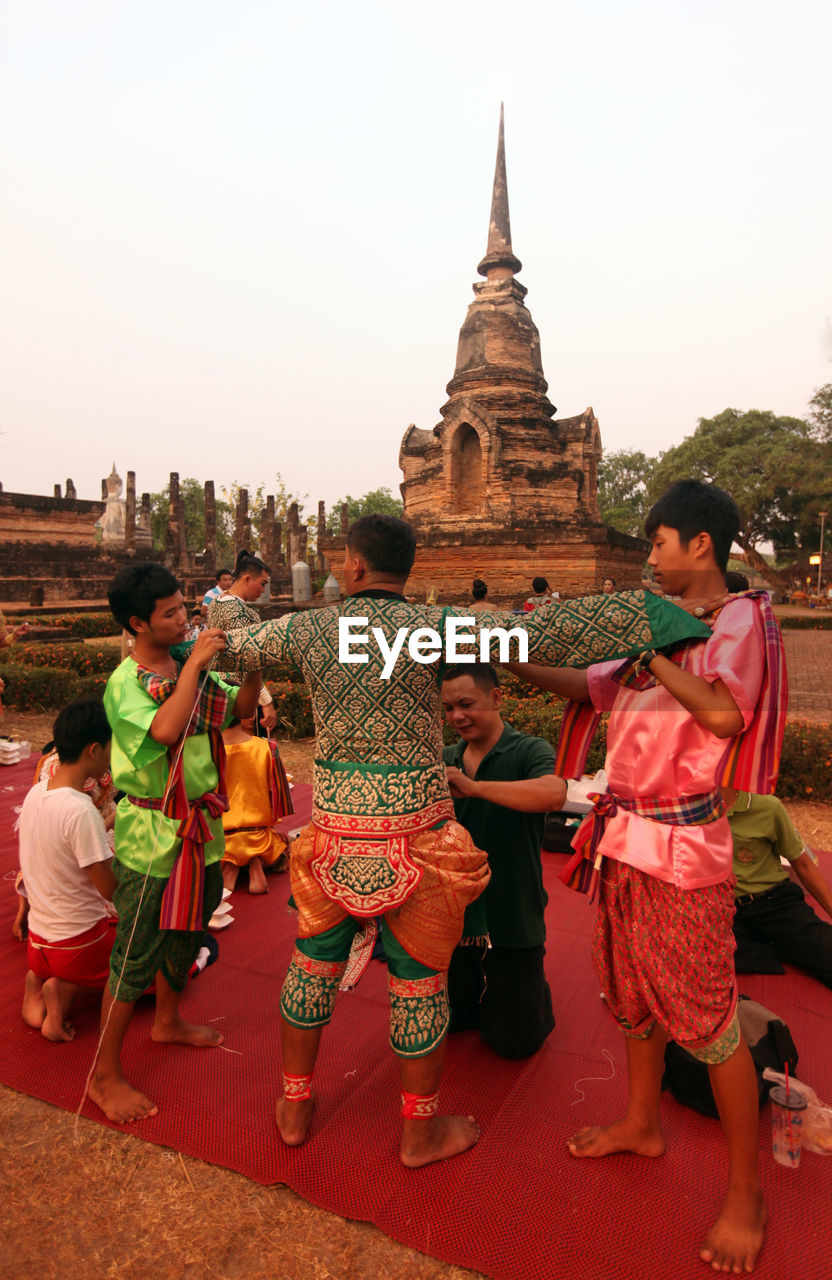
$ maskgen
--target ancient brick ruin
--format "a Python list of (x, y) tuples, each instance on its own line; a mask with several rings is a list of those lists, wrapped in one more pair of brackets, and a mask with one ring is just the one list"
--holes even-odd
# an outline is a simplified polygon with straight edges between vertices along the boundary
[(512, 248), (506, 175), (502, 108), (487, 249), (477, 269), (485, 280), (473, 286), (475, 296), (460, 332), (456, 365), (439, 423), (431, 431), (408, 427), (399, 452), (405, 517), (416, 526), (419, 548), (410, 587), (418, 595), (437, 589), (440, 599), (467, 599), (473, 575), (487, 580), (490, 599), (506, 602), (529, 594), (531, 576), (542, 575), (558, 590), (572, 595), (599, 587), (605, 575), (622, 584), (639, 584), (647, 545), (604, 526), (597, 508), (597, 469), (601, 454), (600, 426), (591, 408), (574, 417), (556, 419), (542, 367), (539, 334), (525, 302), (526, 289), (515, 277), (522, 267)]

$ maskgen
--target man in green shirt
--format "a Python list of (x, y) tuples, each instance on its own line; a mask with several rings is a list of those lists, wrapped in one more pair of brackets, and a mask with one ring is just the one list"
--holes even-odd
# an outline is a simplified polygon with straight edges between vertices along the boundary
[[(457, 947), (450, 966), (448, 984), (452, 1031), (478, 1026), (482, 1039), (502, 1057), (521, 1058), (536, 1052), (555, 1025), (550, 990), (543, 969), (547, 896), (542, 880), (541, 847), (545, 812), (563, 806), (567, 784), (554, 774), (555, 751), (545, 740), (518, 732), (503, 722), (500, 712), (502, 693), (494, 667), (487, 663), (446, 667), (440, 692), (446, 721), (460, 734), (460, 741), (444, 750), (444, 759), (456, 817), (490, 858), (491, 879), (481, 897), (467, 909), (464, 935), (474, 943)], [(487, 931), (491, 946), (482, 937)]]
[(117, 808), (113, 870), (118, 883), (113, 898), (119, 919), (110, 960), (110, 980), (103, 996), (99, 1053), (87, 1094), (112, 1121), (129, 1122), (156, 1114), (157, 1106), (124, 1078), (121, 1061), (123, 1043), (137, 999), (155, 982), (156, 1007), (152, 1040), (208, 1047), (219, 1044), (223, 1037), (215, 1028), (187, 1023), (180, 1017), (179, 1002), (208, 922), (221, 897), (222, 812), (225, 807), (222, 731), (234, 716), (254, 715), (260, 687), (259, 673), (247, 678), (242, 688), (231, 687), (207, 669), (226, 645), (223, 631), (204, 629), (193, 645), (182, 648), (188, 629), (188, 616), (178, 580), (159, 563), (133, 561), (116, 574), (108, 592), (112, 616), (136, 638), (132, 652), (109, 677), (103, 702), (112, 731), (111, 770), (115, 787), (124, 793)]
[(738, 972), (783, 974), (782, 960), (798, 965), (832, 989), (832, 925), (821, 919), (807, 902), (802, 888), (792, 880), (779, 859), (787, 859), (806, 890), (832, 918), (832, 889), (806, 849), (779, 798), (757, 795), (722, 787), (734, 846), (733, 859), (736, 911), (733, 928), (737, 944), (735, 965)]

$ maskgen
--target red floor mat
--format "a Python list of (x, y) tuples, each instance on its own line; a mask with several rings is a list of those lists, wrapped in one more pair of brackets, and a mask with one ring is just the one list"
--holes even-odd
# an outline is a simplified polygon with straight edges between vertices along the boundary
[[(600, 1001), (589, 960), (590, 907), (554, 880), (562, 858), (544, 854), (550, 898), (548, 968), (559, 1025), (539, 1054), (524, 1063), (503, 1062), (481, 1046), (473, 1032), (451, 1039), (442, 1091), (443, 1108), (477, 1113), (484, 1133), (476, 1149), (446, 1164), (408, 1172), (396, 1161), (397, 1077), (387, 1042), (386, 974), (375, 961), (357, 991), (341, 995), (316, 1074), (317, 1113), (310, 1139), (301, 1150), (285, 1150), (275, 1138), (272, 1110), (277, 1078), (276, 1030), (279, 990), (292, 945), (292, 919), (287, 910), (288, 878), (272, 876), (268, 898), (235, 895), (235, 923), (218, 937), (221, 959), (192, 984), (184, 1004), (189, 1018), (216, 1020), (226, 1036), (225, 1052), (154, 1046), (148, 1039), (151, 1011), (147, 1001), (138, 1008), (126, 1047), (125, 1070), (160, 1106), (160, 1115), (133, 1128), (143, 1138), (232, 1169), (264, 1183), (285, 1182), (309, 1201), (344, 1216), (369, 1221), (410, 1247), (503, 1280), (630, 1280), (634, 1277), (691, 1280), (710, 1274), (697, 1259), (696, 1243), (718, 1208), (727, 1165), (718, 1125), (666, 1099), (662, 1107), (669, 1148), (664, 1158), (651, 1162), (628, 1156), (586, 1164), (568, 1157), (564, 1140), (582, 1123), (615, 1116), (625, 1096), (624, 1047)], [(76, 1110), (95, 1045), (97, 1009), (94, 1003), (76, 1016), (77, 1039), (55, 1046), (23, 1024), (18, 1013), (25, 969), (25, 949), (10, 937), (13, 897), (9, 883), (0, 904), (0, 1082), (67, 1109)], [(761, 1166), (771, 1217), (769, 1237), (756, 1275), (762, 1280), (826, 1280), (830, 1273), (832, 1161), (806, 1153), (799, 1171), (785, 1171), (771, 1162), (769, 1109), (761, 1117)], [(798, 973), (786, 977), (742, 979), (741, 987), (781, 1014), (791, 1027), (801, 1055), (800, 1074), (832, 1101), (832, 992)], [(32, 775), (28, 764), (0, 770), (0, 872), (10, 871), (17, 857), (10, 825)], [(99, 1112), (86, 1103), (82, 1113), (100, 1121)]]

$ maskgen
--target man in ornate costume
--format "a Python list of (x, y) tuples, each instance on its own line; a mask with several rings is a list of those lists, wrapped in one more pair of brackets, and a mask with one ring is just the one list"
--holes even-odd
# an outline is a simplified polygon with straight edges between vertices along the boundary
[[(277, 1123), (284, 1142), (296, 1146), (305, 1140), (312, 1114), (311, 1080), (322, 1030), (331, 1017), (339, 981), (361, 920), (381, 916), (391, 999), (391, 1043), (400, 1068), (403, 1126), (399, 1158), (412, 1168), (465, 1151), (480, 1133), (473, 1117), (437, 1115), (438, 1095), (448, 1020), (447, 968), (461, 933), (465, 907), (481, 893), (490, 878), (486, 858), (455, 819), (442, 759), (439, 652), (427, 656), (431, 632), (448, 637), (451, 619), (467, 616), (463, 610), (409, 604), (402, 593), (415, 556), (415, 538), (409, 524), (390, 516), (361, 517), (350, 529), (343, 565), (348, 599), (328, 608), (298, 613), (229, 634), (222, 665), (248, 671), (273, 661), (289, 661), (300, 667), (311, 691), (317, 738), (312, 823), (292, 846), (291, 883), (298, 914), (298, 938), (280, 1000), (284, 1090), (277, 1104)], [(640, 591), (543, 607), (516, 624), (528, 636), (530, 661), (579, 665), (709, 633), (704, 625), (663, 600)], [(367, 651), (344, 659), (340, 644), (345, 618), (363, 632)], [(505, 615), (479, 614), (478, 627), (505, 627)]]

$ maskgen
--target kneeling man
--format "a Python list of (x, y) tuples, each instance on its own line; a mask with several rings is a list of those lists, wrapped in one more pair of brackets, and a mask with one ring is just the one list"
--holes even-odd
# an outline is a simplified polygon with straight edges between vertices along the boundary
[[(469, 831), (475, 844), (488, 853), (492, 876), (482, 896), (468, 908), (464, 933), (466, 944), (456, 947), (449, 972), (449, 996), (452, 1031), (478, 1026), (482, 1039), (501, 1056), (519, 1059), (535, 1053), (555, 1026), (550, 989), (544, 975), (546, 894), (542, 881), (541, 848), (545, 812), (563, 806), (567, 784), (554, 774), (555, 752), (545, 740), (518, 732), (503, 722), (500, 712), (502, 694), (492, 664), (453, 665), (444, 670), (441, 694), (445, 717), (461, 739), (443, 752), (457, 820)], [(490, 948), (482, 935), (488, 933)]]

